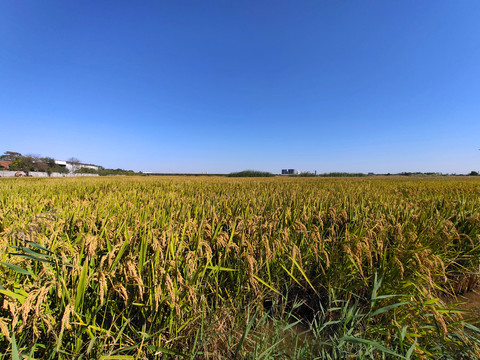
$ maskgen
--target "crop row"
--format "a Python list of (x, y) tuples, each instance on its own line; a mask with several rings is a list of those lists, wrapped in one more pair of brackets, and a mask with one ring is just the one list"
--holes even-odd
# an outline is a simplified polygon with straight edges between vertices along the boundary
[[(33, 359), (108, 358), (272, 358), (276, 356), (334, 358), (400, 358), (477, 357), (480, 353), (480, 334), (473, 314), (462, 313), (454, 303), (457, 295), (476, 289), (480, 262), (480, 182), (468, 179), (341, 179), (279, 178), (257, 179), (164, 177), (156, 178), (11, 179), (0, 180), (0, 350), (6, 356), (29, 356)], [(286, 351), (286, 337), (307, 339)], [(306, 331), (298, 334), (298, 326)]]

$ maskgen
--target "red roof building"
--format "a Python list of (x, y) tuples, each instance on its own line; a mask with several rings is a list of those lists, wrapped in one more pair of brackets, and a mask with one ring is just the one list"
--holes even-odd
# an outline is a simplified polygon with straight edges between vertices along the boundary
[(8, 169), (10, 164), (13, 162), (10, 161), (0, 161), (0, 168), (3, 168)]

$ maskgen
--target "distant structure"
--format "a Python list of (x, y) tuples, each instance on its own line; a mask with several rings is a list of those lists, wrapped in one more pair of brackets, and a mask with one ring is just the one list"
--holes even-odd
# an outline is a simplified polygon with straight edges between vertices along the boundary
[(0, 168), (8, 169), (10, 164), (13, 162), (11, 161), (6, 161), (0, 160)]
[(22, 156), (21, 154), (17, 152), (7, 151), (2, 155), (0, 157), (0, 168), (8, 169), (9, 167), (16, 158)]
[(69, 172), (73, 172), (82, 168), (87, 168), (91, 169), (96, 170), (98, 171), (101, 167), (97, 165), (92, 164), (76, 163), (68, 162), (70, 161), (55, 160), (55, 164), (66, 168)]
[(281, 174), (284, 175), (295, 175), (299, 174), (299, 171), (295, 169), (282, 169), (282, 170)]

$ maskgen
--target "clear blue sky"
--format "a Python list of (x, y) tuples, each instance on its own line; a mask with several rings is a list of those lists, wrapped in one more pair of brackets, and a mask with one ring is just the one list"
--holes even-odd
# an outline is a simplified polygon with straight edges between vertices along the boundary
[(434, 171), (463, 173), (480, 168), (480, 1), (404, 1), (355, 1), (351, 0), (285, 1), (123, 1), (5, 0), (0, 3), (0, 152), (9, 150), (63, 159), (74, 156), (84, 162), (100, 164), (106, 167), (161, 172), (226, 172), (250, 169), (278, 172), (283, 168), (323, 172), (339, 171), (368, 172)]

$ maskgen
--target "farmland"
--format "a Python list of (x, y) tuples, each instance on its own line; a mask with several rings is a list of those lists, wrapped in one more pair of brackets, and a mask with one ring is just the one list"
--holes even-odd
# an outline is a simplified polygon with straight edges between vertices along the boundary
[(480, 180), (469, 178), (354, 178), (350, 179), (286, 178), (247, 179), (216, 177), (120, 177), (116, 178), (0, 179), (0, 353), (7, 359), (24, 356), (34, 359), (129, 359), (182, 358), (203, 359), (320, 358), (397, 359), (414, 358), (470, 359), (480, 357), (480, 332), (475, 309), (467, 311), (458, 303), (460, 294), (473, 294), (478, 284), (480, 257)]

